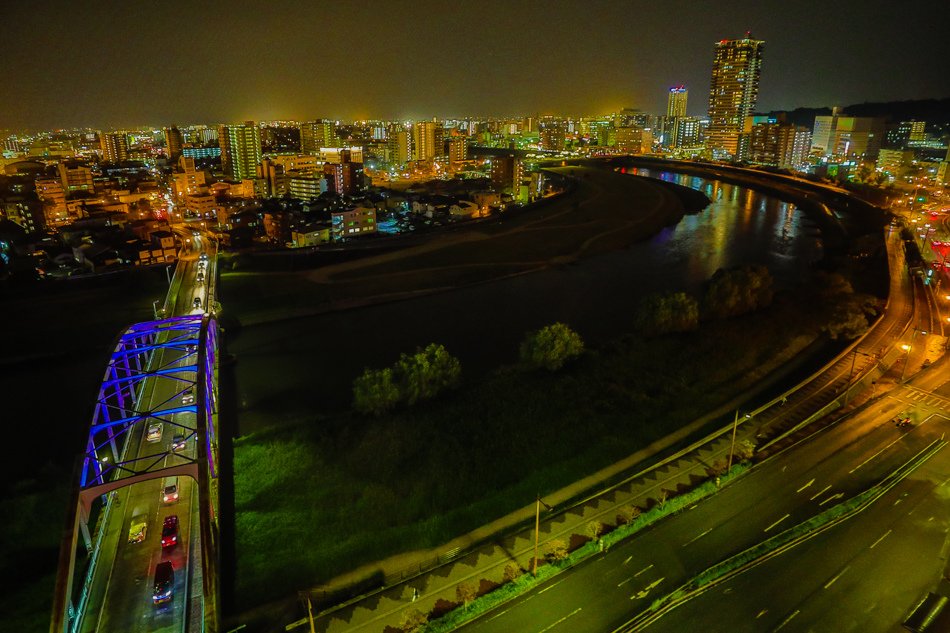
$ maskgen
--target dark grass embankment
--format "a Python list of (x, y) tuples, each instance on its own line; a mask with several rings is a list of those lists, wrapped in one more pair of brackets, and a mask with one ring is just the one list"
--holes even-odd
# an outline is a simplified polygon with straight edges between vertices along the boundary
[(250, 606), (326, 580), (362, 564), (401, 552), (437, 545), (524, 505), (533, 498), (590, 474), (684, 425), (751, 386), (813, 340), (817, 331), (800, 297), (784, 299), (757, 315), (706, 325), (697, 333), (646, 340), (631, 337), (589, 354), (560, 373), (523, 373), (513, 369), (501, 370), (438, 401), (378, 419), (351, 416), (318, 417), (278, 430), (264, 431), (235, 441), (235, 490), (238, 604)]

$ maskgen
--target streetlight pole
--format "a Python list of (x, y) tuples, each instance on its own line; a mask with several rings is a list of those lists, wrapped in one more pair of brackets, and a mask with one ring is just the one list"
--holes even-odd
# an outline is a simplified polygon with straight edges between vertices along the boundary
[(731, 439), (730, 453), (729, 454), (727, 469), (726, 472), (728, 473), (731, 469), (733, 459), (735, 442), (736, 437), (739, 414), (739, 410), (736, 408)]
[(535, 533), (534, 554), (532, 564), (532, 575), (536, 577), (537, 564), (538, 558), (539, 532), (540, 501), (540, 495), (538, 495), (536, 499), (536, 512)]
[(542, 501), (539, 493), (536, 498), (536, 511), (535, 532), (534, 555), (532, 563), (532, 575), (536, 576), (539, 542), (539, 527), (540, 509), (542, 505), (549, 511), (553, 508)]

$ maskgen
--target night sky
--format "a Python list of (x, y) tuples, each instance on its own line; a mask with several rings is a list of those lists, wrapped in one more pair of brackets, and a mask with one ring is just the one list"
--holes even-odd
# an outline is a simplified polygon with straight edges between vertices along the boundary
[(946, 39), (950, 34), (950, 1), (854, 0), (791, 2), (578, 0), (435, 2), (350, 1), (160, 2), (24, 1), (2, 0), (0, 7), (0, 128), (100, 127), (274, 119), (343, 118), (413, 118), (542, 113), (603, 114), (626, 106), (662, 112), (668, 86), (685, 83), (690, 90), (689, 113), (705, 114), (713, 45), (719, 39), (741, 37), (746, 30), (766, 41), (758, 110), (950, 96), (950, 73)]

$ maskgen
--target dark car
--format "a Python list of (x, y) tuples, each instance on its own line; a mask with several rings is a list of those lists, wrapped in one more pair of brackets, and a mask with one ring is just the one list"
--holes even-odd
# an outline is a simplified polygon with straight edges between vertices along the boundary
[(154, 579), (153, 600), (153, 604), (162, 604), (172, 600), (174, 587), (174, 570), (171, 562), (161, 562), (156, 567)]
[(166, 517), (163, 523), (161, 541), (161, 545), (163, 549), (170, 548), (178, 544), (179, 521), (177, 515), (171, 515)]

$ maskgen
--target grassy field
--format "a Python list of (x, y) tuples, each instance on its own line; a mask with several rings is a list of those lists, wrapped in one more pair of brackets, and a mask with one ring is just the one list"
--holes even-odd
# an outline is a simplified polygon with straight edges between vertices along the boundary
[(235, 495), (238, 562), (237, 600), (248, 606), (318, 583), (364, 563), (403, 551), (436, 545), (524, 505), (535, 496), (563, 486), (617, 460), (707, 412), (758, 381), (763, 375), (814, 339), (816, 331), (800, 298), (779, 299), (772, 308), (752, 316), (707, 325), (694, 334), (653, 339), (626, 338), (607, 348), (594, 351), (559, 373), (526, 373), (507, 367), (438, 401), (377, 419), (340, 414), (240, 438), (235, 445)]

